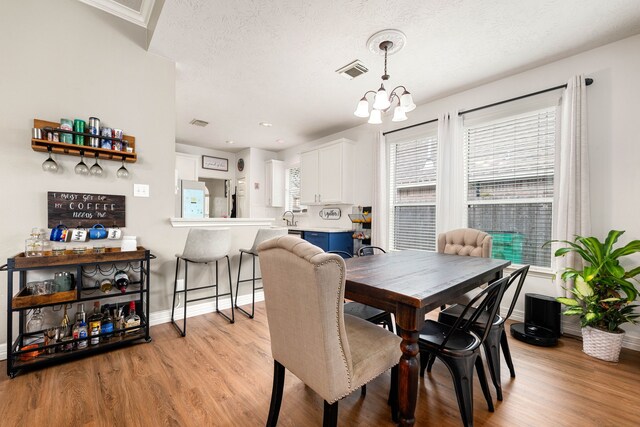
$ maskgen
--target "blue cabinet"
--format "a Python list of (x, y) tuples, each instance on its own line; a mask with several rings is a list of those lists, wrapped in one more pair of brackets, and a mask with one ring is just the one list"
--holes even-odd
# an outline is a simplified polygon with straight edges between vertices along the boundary
[(343, 251), (352, 254), (353, 252), (353, 245), (352, 232), (341, 232), (331, 233), (325, 232), (305, 231), (303, 239), (310, 243), (319, 247), (325, 251)]

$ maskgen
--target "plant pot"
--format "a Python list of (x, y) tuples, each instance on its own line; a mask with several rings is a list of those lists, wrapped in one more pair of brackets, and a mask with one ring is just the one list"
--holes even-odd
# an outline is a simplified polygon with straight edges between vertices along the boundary
[(620, 333), (614, 333), (594, 328), (588, 326), (583, 328), (582, 327), (583, 347), (583, 352), (593, 357), (610, 362), (618, 362), (624, 336), (625, 335), (624, 331)]

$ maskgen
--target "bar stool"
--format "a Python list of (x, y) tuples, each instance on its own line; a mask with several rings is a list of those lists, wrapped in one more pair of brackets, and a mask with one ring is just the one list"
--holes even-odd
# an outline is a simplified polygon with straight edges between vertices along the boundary
[[(260, 277), (256, 278), (256, 259), (258, 256), (257, 248), (260, 243), (270, 239), (288, 234), (288, 229), (284, 228), (265, 228), (258, 230), (253, 244), (250, 249), (240, 249), (240, 256), (238, 268), (238, 274), (234, 307), (247, 316), (252, 319), (254, 318), (255, 300), (255, 294), (256, 290), (262, 290), (262, 286), (256, 289), (256, 281), (263, 279)], [(248, 282), (251, 281), (253, 286), (252, 293), (251, 314), (236, 304), (239, 292), (239, 283)], [(253, 267), (252, 272), (252, 278), (248, 279), (240, 280), (242, 261), (243, 254), (251, 255)]]
[[(215, 298), (215, 311), (227, 319), (230, 323), (234, 323), (233, 294), (229, 255), (230, 247), (230, 229), (218, 229), (214, 230), (200, 229), (191, 229), (186, 240), (184, 251), (181, 255), (177, 255), (171, 321), (184, 338), (186, 334), (187, 303)], [(214, 284), (188, 289), (188, 263), (201, 264), (208, 264), (214, 262), (216, 266), (216, 280)], [(220, 294), (218, 288), (218, 261), (226, 257), (229, 279), (229, 293)], [(176, 303), (176, 294), (184, 293), (183, 316), (183, 328), (181, 329), (174, 319), (174, 315)], [(231, 307), (231, 317), (218, 309), (218, 302), (219, 297), (230, 295)], [(196, 298), (188, 300), (188, 292), (201, 290), (215, 288), (215, 295)], [(181, 259), (185, 262), (184, 283), (184, 289), (177, 291), (177, 285), (180, 263)]]

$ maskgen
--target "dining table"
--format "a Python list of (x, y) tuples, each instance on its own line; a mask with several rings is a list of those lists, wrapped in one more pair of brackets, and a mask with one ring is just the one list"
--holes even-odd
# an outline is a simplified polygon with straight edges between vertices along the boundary
[(420, 329), (425, 321), (425, 315), (432, 310), (453, 301), (462, 295), (481, 285), (502, 278), (503, 270), (512, 263), (507, 260), (443, 254), (426, 251), (404, 250), (346, 259), (346, 277), (345, 298), (362, 303), (393, 313), (401, 338), (398, 382), (399, 425), (412, 426), (415, 422), (415, 410), (417, 401), (419, 362), (417, 357), (419, 352), (418, 342)]

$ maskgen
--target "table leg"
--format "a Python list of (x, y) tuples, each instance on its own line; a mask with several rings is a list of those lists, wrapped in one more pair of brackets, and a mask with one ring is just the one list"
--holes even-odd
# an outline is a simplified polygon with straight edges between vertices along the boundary
[(402, 354), (399, 361), (398, 380), (398, 400), (400, 415), (399, 425), (404, 426), (413, 426), (415, 423), (415, 411), (418, 391), (419, 371), (419, 361), (417, 357), (419, 350), (418, 344), (419, 332), (418, 328), (419, 320), (419, 310), (407, 307), (397, 309), (396, 316), (397, 323), (400, 328), (400, 335), (402, 339), (401, 346)]

